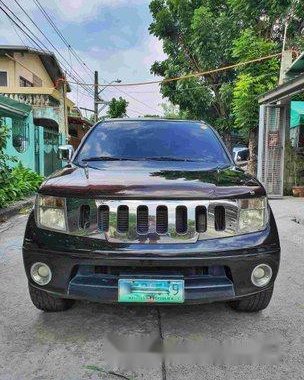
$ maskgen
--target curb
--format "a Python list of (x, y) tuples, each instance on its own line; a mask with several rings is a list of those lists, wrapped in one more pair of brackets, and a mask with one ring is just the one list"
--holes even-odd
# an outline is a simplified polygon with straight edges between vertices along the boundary
[(12, 217), (16, 215), (24, 208), (33, 206), (33, 205), (35, 201), (35, 196), (32, 196), (30, 197), (20, 201), (16, 202), (10, 206), (2, 209), (0, 209), (0, 222)]

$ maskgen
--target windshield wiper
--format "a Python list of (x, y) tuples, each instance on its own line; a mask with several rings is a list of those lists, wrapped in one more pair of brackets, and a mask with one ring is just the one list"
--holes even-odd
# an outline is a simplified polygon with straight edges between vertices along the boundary
[(183, 158), (167, 156), (159, 156), (157, 157), (146, 157), (144, 160), (164, 161), (175, 161), (188, 162), (192, 162), (197, 161), (189, 158)]
[(95, 157), (90, 157), (82, 159), (80, 160), (84, 162), (95, 161), (134, 161), (137, 159), (123, 157), (107, 156), (93, 156)]

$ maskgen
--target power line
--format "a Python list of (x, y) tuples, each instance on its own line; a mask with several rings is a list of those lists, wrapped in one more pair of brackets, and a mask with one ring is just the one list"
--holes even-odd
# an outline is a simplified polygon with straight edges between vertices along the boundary
[(124, 94), (138, 103), (143, 105), (154, 111), (159, 112), (159, 110), (154, 109), (154, 108), (138, 99), (124, 91), (120, 89), (118, 90)]
[[(27, 31), (26, 31), (7, 13), (5, 9), (0, 6), (0, 8), (13, 23), (35, 44), (41, 51), (45, 51), (51, 54), (49, 49), (33, 32), (7, 5), (1, 0), (0, 0), (1, 4), (19, 21)], [(81, 85), (79, 81), (81, 78), (75, 70), (70, 66), (68, 62), (65, 58), (60, 52), (45, 35), (41, 30), (35, 23), (27, 13), (16, 0), (15, 1), (19, 6), (31, 20), (37, 28), (44, 36), (51, 45), (58, 53), (67, 64), (67, 65), (71, 71), (68, 75), (78, 84), (88, 92), (93, 90), (88, 90), (85, 86)], [(68, 72), (67, 68), (63, 64), (59, 59), (60, 64), (64, 67), (64, 69)], [(72, 74), (73, 71), (76, 74)]]
[[(193, 73), (177, 77), (172, 78), (168, 78), (160, 80), (140, 82), (133, 83), (111, 84), (99, 84), (99, 86), (108, 87), (125, 87), (140, 86), (156, 84), (161, 84), (168, 83), (185, 79), (195, 78), (203, 76), (214, 73), (223, 71), (242, 66), (249, 64), (254, 63), (260, 62), (265, 60), (281, 56), (282, 54), (281, 52), (254, 59), (247, 61), (245, 61), (214, 69), (196, 73)], [(80, 83), (88, 86), (95, 86), (95, 84), (89, 83)]]
[(68, 48), (79, 63), (83, 65), (85, 69), (87, 69), (90, 73), (94, 74), (94, 71), (87, 66), (87, 65), (81, 58), (75, 50), (64, 36), (47, 12), (43, 7), (39, 1), (40, 0), (33, 0), (36, 5), (52, 27), (63, 42)]
[[(39, 0), (33, 0), (34, 2), (40, 10), (52, 27), (63, 42), (68, 48), (80, 63), (82, 63), (91, 73), (95, 72), (87, 66), (84, 61), (83, 62), (77, 53), (74, 49), (73, 49), (71, 45), (56, 25), (45, 9), (44, 9)], [(143, 102), (128, 94), (114, 86), (116, 89), (128, 96), (135, 101), (151, 109), (154, 109), (150, 107), (150, 106)]]
[[(65, 58), (58, 50), (54, 45), (52, 42), (38, 26), (28, 13), (20, 4), (18, 1), (19, 0), (14, 0), (19, 7), (25, 14), (30, 20), (33, 24), (44, 37), (49, 43), (57, 52), (68, 65), (72, 70), (78, 77), (78, 74), (73, 68), (71, 60), (71, 54), (70, 57), (70, 64)], [(71, 52), (70, 49), (69, 52)]]
[[(12, 22), (25, 34), (34, 45), (38, 46), (39, 49), (43, 51), (44, 50), (25, 30), (23, 30), (21, 26), (8, 14), (4, 8), (0, 6), (0, 8), (5, 14), (9, 19)], [(5, 3), (4, 3), (0, 0), (1, 4), (7, 8), (5, 9), (9, 9), (9, 11), (13, 14), (14, 14), (6, 5)], [(19, 18), (19, 21), (23, 24), (21, 20)]]
[[(13, 19), (12, 18), (1, 6), (1, 8), (10, 20), (28, 37), (41, 51), (45, 51), (51, 54), (51, 52), (47, 46), (35, 35), (32, 31), (15, 13), (1, 0), (0, 1), (13, 16), (22, 24), (25, 29), (26, 27), (27, 32)], [(72, 71), (78, 76), (78, 73), (73, 70), (69, 65), (69, 64), (65, 58), (44, 34), (45, 37), (62, 58), (67, 64), (69, 68)], [(79, 81), (75, 75), (69, 74), (71, 77), (79, 83)], [(64, 68), (68, 71), (67, 69), (63, 64), (63, 63), (59, 61)], [(27, 33), (29, 32), (30, 33), (33, 37), (33, 38)], [(38, 30), (40, 30), (37, 26)], [(33, 19), (32, 22), (34, 23)]]

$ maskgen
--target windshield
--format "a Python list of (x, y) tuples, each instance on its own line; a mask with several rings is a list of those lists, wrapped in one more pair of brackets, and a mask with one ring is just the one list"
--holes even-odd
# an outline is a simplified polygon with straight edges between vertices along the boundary
[(76, 161), (80, 164), (91, 161), (134, 160), (187, 161), (198, 161), (214, 163), (216, 166), (229, 164), (230, 161), (218, 138), (214, 133), (211, 128), (200, 122), (173, 121), (153, 121), (113, 121), (101, 123), (94, 127), (77, 154)]

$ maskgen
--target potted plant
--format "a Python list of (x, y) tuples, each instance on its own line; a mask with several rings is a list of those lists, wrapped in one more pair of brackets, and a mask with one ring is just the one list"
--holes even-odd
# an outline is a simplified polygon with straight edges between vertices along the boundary
[(304, 159), (303, 155), (295, 150), (292, 159), (292, 167), (293, 183), (292, 190), (293, 196), (298, 197), (304, 197), (304, 178), (303, 180), (304, 174)]

